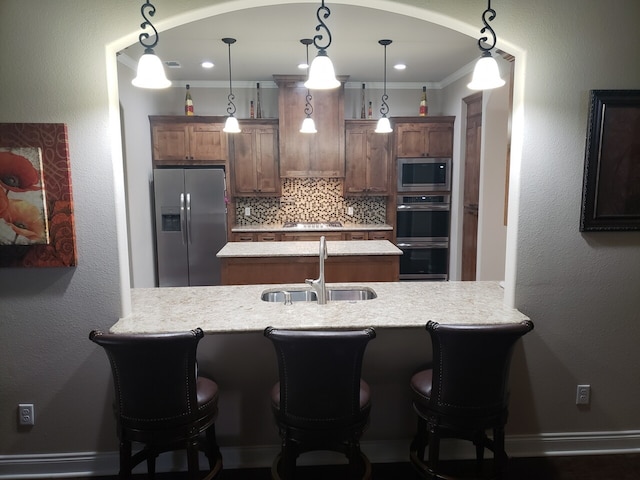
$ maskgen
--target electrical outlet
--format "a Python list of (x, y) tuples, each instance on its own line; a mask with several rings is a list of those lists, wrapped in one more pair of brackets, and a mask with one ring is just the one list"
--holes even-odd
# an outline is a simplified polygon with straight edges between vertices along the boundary
[(251, 214), (251, 208), (249, 207), (245, 207), (244, 211), (244, 215), (246, 216), (250, 216)]
[(19, 404), (18, 407), (19, 425), (28, 426), (35, 424), (35, 419), (34, 404)]
[(354, 211), (353, 207), (349, 206), (347, 209), (347, 213), (349, 216), (353, 216), (354, 215)]
[(576, 405), (588, 405), (590, 402), (590, 385), (577, 385), (576, 398)]

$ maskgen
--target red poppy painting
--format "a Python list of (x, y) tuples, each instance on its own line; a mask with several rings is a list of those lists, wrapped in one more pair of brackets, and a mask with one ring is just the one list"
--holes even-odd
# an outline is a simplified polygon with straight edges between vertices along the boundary
[(66, 124), (0, 123), (0, 267), (67, 267), (77, 265), (77, 257), (67, 130)]
[(35, 147), (17, 148), (4, 148), (0, 146), (0, 245), (20, 245), (47, 244), (49, 241), (44, 182), (42, 172), (42, 165), (41, 150)]

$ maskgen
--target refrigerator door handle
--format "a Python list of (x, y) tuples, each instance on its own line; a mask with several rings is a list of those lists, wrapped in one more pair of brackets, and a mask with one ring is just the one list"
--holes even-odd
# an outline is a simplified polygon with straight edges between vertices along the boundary
[(180, 193), (180, 224), (182, 236), (182, 244), (186, 246), (187, 240), (187, 227), (186, 223), (187, 219), (185, 213), (185, 197), (184, 193)]
[(192, 223), (191, 218), (191, 198), (190, 193), (186, 193), (186, 201), (187, 223), (187, 231), (188, 243), (191, 244), (192, 242), (192, 236), (191, 227)]

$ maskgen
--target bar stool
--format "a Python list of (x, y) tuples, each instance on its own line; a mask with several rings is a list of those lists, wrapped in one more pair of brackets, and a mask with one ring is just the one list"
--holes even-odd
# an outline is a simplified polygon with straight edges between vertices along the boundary
[[(433, 364), (431, 369), (423, 370), (412, 376), (410, 383), (413, 396), (413, 407), (418, 416), (417, 432), (410, 447), (410, 461), (419, 473), (427, 478), (444, 479), (455, 478), (442, 473), (439, 461), (440, 439), (445, 438), (455, 438), (472, 441), (476, 448), (476, 475), (481, 475), (485, 447), (493, 452), (493, 478), (499, 478), (508, 458), (504, 446), (504, 429), (508, 415), (508, 377), (513, 348), (518, 339), (533, 329), (533, 323), (528, 320), (518, 324), (469, 325), (446, 325), (428, 321), (426, 328), (431, 338), (433, 354)], [(492, 439), (487, 436), (487, 430), (493, 430)], [(424, 452), (429, 447), (427, 460)]]
[[(210, 468), (204, 479), (208, 480), (216, 477), (222, 468), (222, 460), (215, 436), (215, 422), (218, 412), (218, 385), (212, 380), (196, 374), (196, 351), (198, 343), (205, 333), (199, 328), (190, 332), (146, 335), (126, 335), (105, 333), (94, 330), (89, 335), (90, 340), (104, 348), (110, 361), (115, 389), (115, 403), (118, 435), (120, 443), (120, 478), (131, 478), (132, 468), (146, 459), (149, 478), (155, 477), (155, 458), (162, 452), (183, 449), (187, 451), (189, 479), (200, 479), (198, 453), (201, 449), (207, 456)], [(132, 456), (132, 442), (143, 443), (143, 448)]]
[(280, 330), (269, 327), (263, 333), (274, 345), (278, 359), (279, 379), (271, 391), (272, 408), (282, 442), (281, 452), (274, 461), (271, 471), (272, 479), (292, 479), (295, 475), (296, 459), (302, 453), (314, 450), (328, 450), (344, 453), (349, 461), (349, 478), (371, 478), (370, 462), (360, 449), (359, 440), (368, 424), (371, 406), (370, 386), (361, 379), (362, 360), (368, 342), (376, 336), (372, 328), (356, 331), (302, 331)]

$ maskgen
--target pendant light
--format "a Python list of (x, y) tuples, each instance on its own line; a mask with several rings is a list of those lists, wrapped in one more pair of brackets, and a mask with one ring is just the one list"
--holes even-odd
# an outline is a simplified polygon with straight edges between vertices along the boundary
[(141, 14), (144, 20), (140, 25), (143, 30), (148, 26), (153, 30), (155, 38), (153, 42), (147, 44), (144, 42), (150, 38), (149, 33), (144, 32), (139, 35), (139, 42), (145, 48), (144, 53), (139, 60), (137, 70), (137, 75), (132, 81), (133, 85), (140, 88), (157, 89), (168, 88), (172, 84), (166, 77), (163, 65), (161, 61), (155, 54), (153, 48), (157, 45), (159, 36), (157, 31), (147, 16), (154, 17), (156, 10), (155, 6), (148, 1), (141, 6)]
[(231, 58), (231, 45), (236, 42), (236, 39), (226, 37), (221, 39), (228, 46), (229, 66), (229, 90), (227, 112), (229, 116), (226, 121), (223, 131), (229, 133), (240, 133), (241, 131), (237, 118), (234, 115), (237, 110), (233, 101), (235, 97), (232, 92)]
[(384, 47), (384, 88), (382, 98), (382, 102), (380, 110), (382, 117), (378, 120), (375, 131), (377, 133), (388, 133), (392, 132), (392, 130), (389, 119), (387, 117), (389, 110), (388, 104), (386, 102), (388, 98), (386, 91), (386, 70), (387, 58), (386, 54), (387, 46), (392, 43), (392, 40), (386, 39), (382, 39), (384, 40), (379, 40), (379, 44)]
[[(309, 89), (307, 89), (306, 102), (304, 111), (307, 117), (303, 120), (300, 132), (303, 133), (317, 133), (314, 120), (311, 116), (313, 112), (313, 108), (311, 103), (312, 97), (310, 93)], [(306, 56), (307, 74), (309, 69), (309, 53), (308, 55), (309, 46), (313, 41), (310, 39), (306, 38), (299, 41), (306, 47)]]
[(313, 39), (314, 46), (318, 49), (317, 55), (312, 62), (309, 71), (308, 78), (304, 85), (309, 89), (316, 89), (323, 90), (336, 88), (340, 86), (340, 82), (336, 79), (333, 65), (325, 50), (330, 46), (332, 38), (329, 30), (323, 19), (327, 19), (330, 15), (330, 9), (325, 6), (324, 0), (322, 0), (321, 6), (317, 10), (316, 16), (319, 22), (315, 29), (317, 32), (324, 29), (327, 35), (327, 43), (322, 45), (318, 43), (324, 38), (322, 34), (315, 35)]
[(487, 22), (495, 20), (496, 12), (491, 7), (491, 0), (488, 0), (488, 4), (487, 9), (483, 12), (482, 19), (485, 26), (479, 32), (483, 34), (488, 30), (492, 38), (491, 42), (487, 44), (488, 36), (479, 37), (478, 44), (479, 48), (483, 52), (481, 57), (477, 62), (475, 66), (471, 82), (468, 84), (468, 88), (475, 90), (484, 90), (496, 88), (503, 86), (505, 82), (500, 76), (498, 65), (496, 61), (492, 56), (490, 52), (496, 45), (497, 39), (495, 32)]

